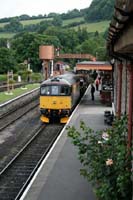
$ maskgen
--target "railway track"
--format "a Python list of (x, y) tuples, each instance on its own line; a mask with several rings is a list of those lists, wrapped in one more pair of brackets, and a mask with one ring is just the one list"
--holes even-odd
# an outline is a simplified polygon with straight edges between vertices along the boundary
[(23, 116), (28, 112), (39, 105), (39, 100), (37, 99), (33, 99), (33, 101), (32, 102), (24, 103), (22, 105), (21, 104), (19, 108), (11, 110), (12, 111), (9, 111), (1, 116), (0, 117), (0, 131), (1, 131), (11, 124), (15, 122), (15, 121)]
[(38, 168), (40, 164), (46, 155), (50, 148), (53, 143), (59, 134), (63, 127), (63, 125), (52, 124), (52, 125), (45, 126), (43, 125), (36, 133), (32, 138), (10, 162), (0, 173), (0, 200), (18, 200), (21, 196), (26, 187)]

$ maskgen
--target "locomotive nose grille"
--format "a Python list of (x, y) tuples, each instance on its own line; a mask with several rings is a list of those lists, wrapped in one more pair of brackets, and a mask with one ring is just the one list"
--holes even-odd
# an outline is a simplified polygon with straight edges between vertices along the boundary
[(58, 116), (59, 112), (59, 110), (51, 110), (51, 116), (56, 117), (54, 116)]

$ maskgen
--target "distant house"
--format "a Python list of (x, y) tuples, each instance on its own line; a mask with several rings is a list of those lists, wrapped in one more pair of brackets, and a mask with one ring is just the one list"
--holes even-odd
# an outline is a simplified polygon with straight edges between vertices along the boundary
[(110, 63), (109, 62), (101, 61), (81, 61), (83, 62), (78, 62), (76, 65), (76, 71), (85, 71), (96, 70), (100, 71), (98, 70), (107, 71), (111, 71), (112, 69), (112, 67)]

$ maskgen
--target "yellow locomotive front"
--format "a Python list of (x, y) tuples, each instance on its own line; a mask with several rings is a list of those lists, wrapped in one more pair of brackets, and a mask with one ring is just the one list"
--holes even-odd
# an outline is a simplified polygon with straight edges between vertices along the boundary
[(61, 124), (62, 123), (66, 123), (70, 114), (72, 106), (71, 90), (71, 86), (67, 81), (59, 79), (53, 79), (45, 81), (45, 83), (41, 85), (40, 90), (40, 102), (41, 120), (42, 122), (49, 123), (51, 119), (52, 120), (59, 120)]

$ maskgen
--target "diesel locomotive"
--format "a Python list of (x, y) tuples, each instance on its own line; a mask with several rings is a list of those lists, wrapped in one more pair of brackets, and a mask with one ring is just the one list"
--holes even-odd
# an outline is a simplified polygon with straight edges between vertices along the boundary
[(81, 80), (80, 76), (72, 73), (65, 73), (67, 74), (60, 75), (44, 81), (41, 85), (40, 88), (40, 108), (41, 116), (40, 118), (42, 122), (49, 123), (50, 121), (57, 120), (61, 123), (65, 123), (67, 122), (72, 111), (75, 106), (81, 95), (81, 89), (84, 90), (83, 83), (82, 85), (80, 80)]

